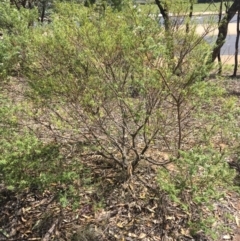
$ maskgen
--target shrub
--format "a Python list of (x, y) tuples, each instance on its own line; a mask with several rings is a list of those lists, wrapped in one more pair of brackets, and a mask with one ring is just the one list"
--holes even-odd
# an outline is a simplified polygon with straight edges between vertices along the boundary
[(22, 123), (18, 120), (19, 116), (19, 112), (23, 111), (24, 106), (16, 105), (12, 105), (10, 99), (3, 98), (3, 94), (0, 99), (0, 124), (1, 128), (0, 135), (0, 150), (1, 154), (0, 159), (0, 182), (8, 188), (17, 192), (28, 189), (31, 191), (36, 191), (41, 192), (45, 190), (48, 190), (58, 197), (62, 205), (66, 205), (70, 202), (75, 205), (75, 199), (79, 194), (78, 185), (85, 186), (85, 181), (88, 170), (82, 166), (80, 160), (74, 158), (70, 160), (67, 158), (68, 152), (67, 148), (53, 142), (51, 143), (45, 143), (38, 138), (34, 133), (22, 125)]
[[(39, 115), (44, 115), (55, 128), (65, 135), (70, 131), (74, 140), (83, 141), (90, 143), (95, 146), (95, 150), (106, 159), (112, 160), (117, 165), (126, 170), (135, 169), (140, 160), (147, 159), (147, 151), (158, 141), (160, 149), (168, 149), (176, 154), (182, 147), (183, 140), (189, 136), (184, 126), (195, 125), (192, 121), (195, 111), (200, 109), (208, 102), (217, 96), (213, 85), (202, 82), (202, 78), (207, 75), (212, 66), (207, 63), (210, 52), (210, 48), (203, 39), (195, 34), (194, 28), (186, 34), (185, 29), (178, 29), (172, 36), (171, 41), (164, 33), (158, 22), (147, 16), (142, 16), (137, 9), (131, 7), (117, 13), (110, 8), (107, 8), (104, 15), (99, 17), (93, 9), (86, 9), (77, 5), (61, 4), (56, 7), (57, 12), (53, 17), (53, 21), (51, 25), (35, 29), (27, 55), (28, 60), (23, 72), (27, 78), (30, 89), (27, 96), (32, 96), (31, 100), (41, 106), (45, 105), (47, 111), (43, 113), (39, 110)], [(168, 41), (173, 42), (174, 58), (169, 58)]]
[[(213, 215), (212, 211), (215, 203), (221, 198), (225, 196), (226, 192), (231, 188), (233, 188), (233, 180), (235, 176), (235, 170), (230, 169), (223, 155), (217, 151), (209, 147), (207, 148), (195, 148), (189, 151), (181, 152), (181, 157), (173, 160), (174, 170), (170, 171), (167, 169), (159, 169), (158, 180), (160, 189), (169, 195), (172, 200), (180, 206), (188, 215), (188, 222), (192, 235), (202, 231), (213, 236), (213, 238), (218, 238), (217, 235), (219, 230), (212, 226), (216, 220)], [(220, 225), (218, 228), (221, 229)]]

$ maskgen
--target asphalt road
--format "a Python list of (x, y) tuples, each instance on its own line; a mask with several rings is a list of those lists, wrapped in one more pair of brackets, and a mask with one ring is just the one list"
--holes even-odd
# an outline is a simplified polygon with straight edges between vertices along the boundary
[[(224, 55), (234, 55), (235, 53), (235, 49), (236, 35), (228, 35), (223, 46), (221, 50), (221, 54)], [(209, 36), (205, 39), (210, 43), (215, 43), (217, 36), (215, 35), (213, 36)], [(240, 46), (240, 41), (239, 43), (239, 48)]]
[[(234, 55), (235, 53), (235, 47), (236, 35), (237, 29), (236, 31), (237, 24), (236, 26), (237, 20), (237, 15), (235, 15), (233, 19), (231, 21), (229, 25), (229, 28), (228, 35), (224, 44), (221, 50), (221, 54), (224, 55)], [(200, 27), (199, 33), (203, 32), (204, 31), (204, 27), (201, 27), (205, 24), (204, 23), (211, 21), (216, 23), (218, 20), (218, 15), (206, 14), (205, 14), (201, 16), (194, 16), (193, 19)], [(209, 35), (206, 40), (211, 43), (215, 43), (217, 36), (218, 32), (216, 28), (215, 31), (214, 31), (210, 34)], [(172, 20), (176, 22), (175, 23), (180, 25), (183, 24), (183, 18), (179, 17), (172, 17)], [(160, 18), (160, 24), (163, 24), (163, 20), (164, 19)], [(239, 45), (240, 47), (240, 42)]]
[[(233, 19), (231, 21), (229, 25), (228, 35), (226, 39), (225, 43), (222, 48), (221, 50), (221, 54), (224, 55), (234, 55), (235, 53), (235, 47), (237, 28), (237, 15), (235, 15)], [(202, 23), (206, 21), (208, 17), (209, 16), (201, 16), (197, 17), (199, 19), (199, 23)], [(218, 36), (214, 35), (210, 37), (209, 38), (209, 39), (215, 42), (217, 37)], [(217, 14), (215, 17), (211, 16), (211, 18), (215, 18), (217, 22), (218, 17)], [(217, 32), (214, 33), (217, 34)], [(239, 45), (240, 47), (240, 42)]]

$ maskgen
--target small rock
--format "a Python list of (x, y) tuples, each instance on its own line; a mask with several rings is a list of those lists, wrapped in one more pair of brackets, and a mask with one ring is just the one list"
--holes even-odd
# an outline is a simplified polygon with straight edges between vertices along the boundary
[(223, 235), (222, 239), (223, 237), (223, 240), (231, 240), (231, 237), (228, 233), (227, 235)]

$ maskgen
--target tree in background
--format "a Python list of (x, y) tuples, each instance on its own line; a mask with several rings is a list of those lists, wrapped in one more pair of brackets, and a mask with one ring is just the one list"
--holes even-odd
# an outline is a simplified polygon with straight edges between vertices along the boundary
[(239, 44), (239, 40), (240, 30), (239, 26), (240, 18), (240, 11), (238, 11), (237, 14), (237, 27), (236, 29), (237, 33), (235, 45), (235, 62), (233, 74), (233, 77), (236, 77), (237, 73), (238, 64), (238, 60)]
[[(240, 10), (240, 4), (238, 0), (236, 0), (231, 3), (230, 1), (226, 1), (224, 5), (225, 5), (225, 9), (226, 15), (225, 13), (223, 18), (222, 16), (223, 6), (223, 1), (221, 1), (219, 12), (218, 31), (218, 35), (215, 44), (213, 48), (212, 55), (210, 61), (210, 62), (214, 62), (216, 58), (220, 59), (220, 52), (223, 45), (227, 36), (228, 29), (228, 25), (237, 12)], [(165, 1), (159, 0), (155, 0), (156, 5), (157, 5), (162, 16), (164, 20), (164, 24), (167, 32), (169, 33), (172, 31), (168, 31), (170, 27), (171, 23), (171, 19), (169, 13), (170, 13), (169, 9), (171, 9), (171, 13), (175, 14), (177, 13), (172, 12), (173, 9), (171, 7), (171, 1), (163, 0)], [(190, 20), (192, 16), (193, 5), (194, 1), (190, 1), (186, 3), (186, 1), (183, 1), (182, 4), (185, 4), (185, 8), (183, 12), (181, 13), (185, 16), (189, 16)], [(214, 4), (214, 1), (204, 1), (206, 2), (210, 2), (210, 4)], [(221, 68), (219, 71), (221, 72)]]
[(237, 12), (238, 11), (240, 10), (240, 4), (238, 0), (235, 0), (229, 7), (229, 4), (226, 4), (226, 13), (219, 23), (218, 30), (218, 35), (215, 46), (212, 53), (212, 62), (215, 61), (215, 60), (220, 52), (221, 48), (222, 47), (227, 36), (228, 29), (228, 25), (229, 23)]

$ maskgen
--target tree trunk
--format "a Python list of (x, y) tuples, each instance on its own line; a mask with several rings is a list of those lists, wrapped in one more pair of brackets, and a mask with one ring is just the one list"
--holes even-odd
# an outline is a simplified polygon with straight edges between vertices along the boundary
[(164, 20), (164, 22), (165, 30), (168, 31), (170, 30), (170, 23), (169, 14), (167, 9), (163, 7), (162, 2), (161, 4), (160, 0), (155, 0), (156, 5), (157, 5)]
[[(190, 10), (189, 14), (189, 18), (191, 19), (193, 14), (193, 0), (190, 0), (190, 9), (188, 10)], [(186, 25), (186, 33), (190, 32), (189, 31), (189, 21)]]
[(42, 3), (42, 8), (41, 15), (41, 19), (40, 20), (42, 24), (44, 21), (46, 6), (46, 0), (43, 0)]
[(222, 20), (220, 22), (218, 29), (218, 36), (216, 41), (216, 45), (212, 53), (212, 57), (211, 61), (214, 62), (220, 52), (221, 48), (222, 47), (227, 36), (228, 26), (229, 23), (236, 13), (236, 12), (240, 10), (240, 0), (235, 0), (234, 2), (226, 12), (226, 14)]
[[(218, 70), (218, 74), (221, 75), (222, 73), (222, 64), (221, 57), (221, 53), (219, 52), (217, 57), (218, 59), (218, 63), (219, 67)], [(220, 6), (219, 9), (219, 13), (218, 26), (219, 26), (222, 19), (222, 14), (223, 4), (223, 0), (221, 0)]]
[(173, 36), (173, 32), (171, 30), (171, 23), (169, 15), (169, 12), (167, 4), (162, 3), (160, 0), (155, 0), (156, 5), (157, 5), (164, 20), (165, 33), (167, 44), (167, 48), (169, 55), (169, 59), (174, 59), (174, 51)]
[(234, 68), (233, 77), (236, 77), (238, 64), (238, 52), (239, 38), (240, 32), (239, 27), (240, 15), (240, 11), (238, 11), (237, 18), (237, 33), (235, 45), (235, 63)]

